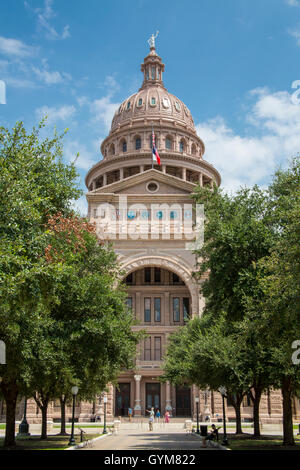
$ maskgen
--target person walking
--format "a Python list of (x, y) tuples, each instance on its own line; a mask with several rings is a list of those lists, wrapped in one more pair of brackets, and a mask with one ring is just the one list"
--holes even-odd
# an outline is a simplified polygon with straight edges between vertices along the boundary
[(154, 408), (152, 407), (150, 411), (146, 410), (149, 414), (149, 431), (153, 431), (153, 425), (155, 413), (154, 412)]
[(165, 423), (169, 423), (170, 421), (170, 415), (169, 411), (166, 411), (165, 414)]
[(155, 416), (156, 418), (157, 423), (161, 422), (160, 421), (160, 416), (161, 416), (159, 408), (158, 410), (157, 408)]

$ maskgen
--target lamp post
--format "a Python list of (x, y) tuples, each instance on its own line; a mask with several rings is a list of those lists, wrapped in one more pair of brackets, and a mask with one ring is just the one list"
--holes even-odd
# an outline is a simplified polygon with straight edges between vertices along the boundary
[(72, 417), (72, 423), (71, 434), (69, 442), (69, 445), (75, 445), (74, 432), (74, 426), (75, 412), (75, 408), (76, 396), (78, 392), (78, 388), (77, 386), (73, 386), (71, 390), (71, 392), (73, 396), (73, 400)]
[(24, 397), (24, 412), (22, 421), (19, 426), (19, 431), (18, 436), (28, 436), (30, 435), (29, 430), (29, 425), (26, 418), (27, 408), (27, 397)]
[(197, 425), (197, 429), (196, 433), (198, 434), (200, 433), (199, 430), (199, 397), (197, 397), (199, 396), (195, 397), (196, 409), (196, 413)]
[(104, 423), (103, 434), (106, 434), (107, 433), (106, 426), (106, 410), (107, 400), (107, 396), (105, 396), (103, 397), (104, 409)]
[(225, 403), (226, 391), (227, 393), (226, 387), (222, 386), (219, 389), (220, 394), (222, 395), (223, 413), (223, 427), (224, 431), (223, 436), (223, 440), (222, 444), (226, 446), (228, 445), (227, 435), (226, 430), (226, 422), (225, 407)]

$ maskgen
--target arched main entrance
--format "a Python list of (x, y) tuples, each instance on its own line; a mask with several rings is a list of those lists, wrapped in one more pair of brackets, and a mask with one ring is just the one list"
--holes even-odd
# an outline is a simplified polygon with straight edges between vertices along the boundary
[(188, 270), (170, 260), (156, 257), (148, 257), (123, 264), (123, 270), (126, 274), (124, 280), (126, 284), (128, 297), (127, 298), (128, 305), (137, 320), (137, 325), (133, 328), (146, 330), (148, 336), (140, 343), (135, 364), (135, 370), (124, 372), (119, 380), (119, 385), (115, 391), (115, 412), (124, 415), (128, 409), (128, 400), (136, 415), (145, 415), (147, 409), (152, 407), (157, 408), (163, 413), (167, 410), (175, 417), (177, 413), (177, 405), (179, 415), (191, 415), (191, 391), (184, 390), (177, 393), (176, 388), (167, 383), (160, 383), (160, 377), (163, 373), (163, 357), (167, 347), (168, 336), (174, 332), (179, 326), (183, 326), (192, 316), (198, 313), (197, 289)]

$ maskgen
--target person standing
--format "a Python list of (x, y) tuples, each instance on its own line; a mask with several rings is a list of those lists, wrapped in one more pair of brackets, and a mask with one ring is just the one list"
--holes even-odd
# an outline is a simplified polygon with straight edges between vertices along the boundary
[(169, 423), (170, 421), (170, 415), (169, 411), (166, 411), (165, 414), (165, 423)]

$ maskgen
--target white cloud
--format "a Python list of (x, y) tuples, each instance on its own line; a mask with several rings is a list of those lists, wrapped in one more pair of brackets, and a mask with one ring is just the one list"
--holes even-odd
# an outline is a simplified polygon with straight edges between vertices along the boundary
[(289, 28), (288, 31), (289, 35), (295, 38), (298, 46), (300, 46), (300, 29), (298, 26), (298, 29), (293, 29)]
[(299, 7), (300, 5), (300, 4), (299, 0), (285, 0), (285, 3), (290, 6), (297, 7)]
[(71, 36), (69, 30), (70, 29), (69, 25), (65, 25), (63, 29), (62, 33), (58, 33), (54, 26), (51, 24), (51, 20), (56, 17), (56, 12), (52, 9), (53, 0), (44, 0), (44, 8), (32, 8), (26, 0), (23, 4), (36, 15), (37, 19), (38, 28), (45, 31), (46, 38), (52, 40), (56, 40), (65, 39)]
[(83, 96), (77, 97), (77, 101), (80, 107), (87, 106), (92, 116), (90, 120), (90, 125), (94, 125), (94, 124), (99, 122), (104, 124), (104, 131), (106, 132), (110, 129), (112, 120), (114, 115), (120, 104), (119, 102), (114, 102), (113, 95), (119, 90), (119, 86), (114, 77), (110, 76), (106, 76), (104, 83), (100, 87), (106, 89), (106, 95), (99, 99), (91, 100), (87, 96)]
[(44, 117), (46, 115), (48, 116), (47, 121), (48, 124), (52, 124), (57, 122), (58, 121), (66, 121), (71, 119), (74, 114), (76, 110), (76, 108), (72, 105), (63, 105), (65, 106), (57, 107), (53, 107), (43, 106), (37, 109), (36, 109), (35, 113), (37, 118), (40, 119)]
[(17, 39), (9, 38), (7, 38), (0, 36), (0, 53), (17, 58), (22, 58), (29, 57), (35, 55), (37, 48), (35, 47), (26, 45), (25, 43)]
[(76, 212), (77, 211), (81, 216), (86, 217), (87, 217), (88, 207), (87, 201), (85, 196), (83, 196), (78, 199), (79, 200), (73, 201), (72, 206)]
[(285, 91), (272, 93), (267, 89), (256, 89), (249, 93), (257, 99), (246, 117), (246, 122), (250, 123), (253, 127), (252, 135), (241, 136), (233, 131), (227, 124), (221, 116), (196, 125), (198, 135), (203, 139), (206, 147), (204, 158), (215, 166), (221, 174), (223, 188), (230, 190), (235, 190), (241, 185), (264, 184), (279, 164), (286, 163), (291, 156), (300, 152), (300, 102), (291, 94)]
[[(64, 145), (64, 155), (65, 159), (69, 162), (75, 162), (76, 167), (83, 170), (87, 171), (94, 165), (99, 161), (99, 157), (97, 160), (94, 156), (94, 154), (89, 151), (86, 146), (75, 140), (76, 141), (68, 142)], [(77, 153), (80, 155), (77, 157)]]
[(121, 103), (115, 103), (111, 101), (111, 96), (106, 96), (99, 99), (94, 100), (90, 105), (90, 110), (93, 115), (92, 122), (102, 122), (107, 130), (110, 130), (112, 120), (114, 115), (120, 104)]

